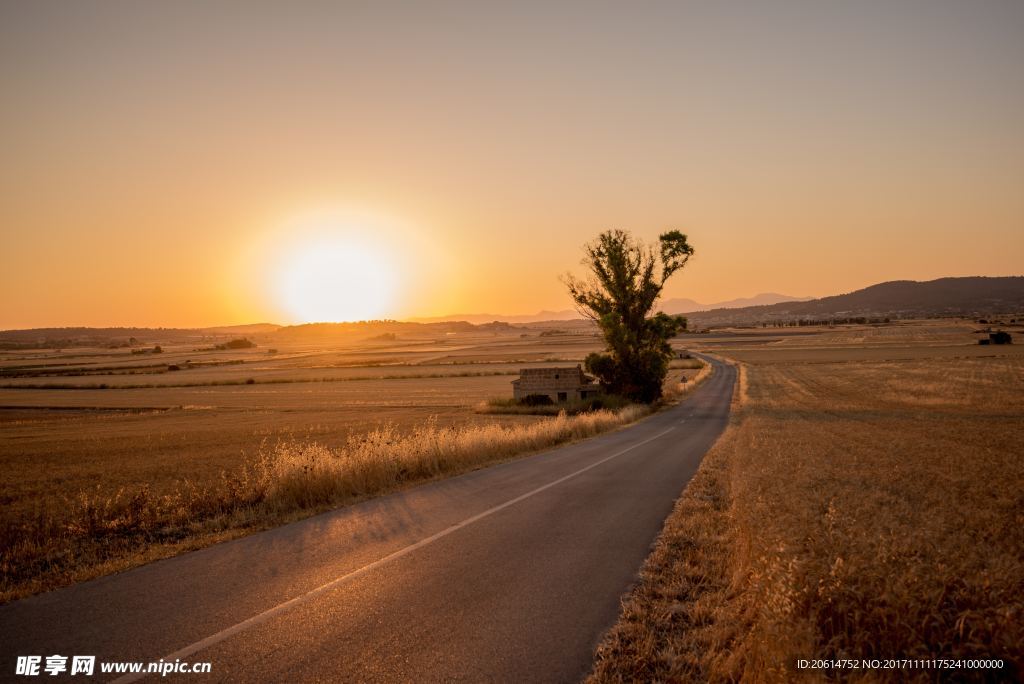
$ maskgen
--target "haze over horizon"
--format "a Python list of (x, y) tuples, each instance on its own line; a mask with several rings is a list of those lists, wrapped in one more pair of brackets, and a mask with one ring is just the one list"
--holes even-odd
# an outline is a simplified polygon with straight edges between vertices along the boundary
[[(1012, 311), (1018, 308), (1024, 297), (1024, 275), (934, 279), (930, 281), (897, 280), (874, 284), (848, 292), (836, 293), (819, 298), (794, 297), (777, 293), (763, 293), (721, 302), (700, 303), (688, 298), (660, 298), (654, 309), (675, 315), (702, 315), (721, 311), (736, 312), (729, 321), (759, 321), (763, 308), (774, 309), (773, 305), (823, 305), (826, 301), (831, 309), (812, 308), (795, 314), (787, 306), (782, 315), (842, 316), (852, 306), (857, 315), (895, 314), (902, 316), (908, 308), (928, 318), (935, 313), (972, 307), (976, 311)], [(536, 310), (532, 312), (456, 312), (437, 316), (390, 319), (362, 319), (346, 321), (312, 320), (294, 324), (372, 324), (389, 320), (401, 323), (445, 323), (466, 322), (477, 325), (501, 322), (518, 325), (578, 319), (585, 317), (574, 308), (557, 310)], [(0, 332), (82, 328), (95, 330), (110, 329), (139, 329), (154, 328), (234, 331), (240, 333), (250, 330), (260, 332), (265, 327), (285, 327), (290, 323), (268, 320), (198, 326), (144, 326), (140, 325), (90, 326), (40, 326), (24, 329), (0, 329)], [(905, 289), (907, 284), (914, 284), (915, 290)], [(996, 281), (1018, 281), (1015, 285)], [(778, 316), (779, 312), (771, 311), (768, 316)], [(950, 290), (950, 280), (958, 283)], [(735, 315), (746, 316), (736, 320)]]
[(607, 228), (624, 228), (651, 242), (666, 229), (682, 229), (698, 252), (688, 267), (671, 281), (664, 296), (716, 303), (767, 291), (819, 298), (890, 280), (1017, 274), (1024, 259), (1024, 4), (1014, 2), (815, 3), (795, 0), (773, 4), (652, 3), (641, 8), (580, 3), (491, 6), (461, 2), (388, 8), (377, 5), (166, 4), (6, 3), (0, 6), (0, 140), (5, 160), (0, 177), (0, 219), (5, 259), (0, 274), (0, 329), (89, 325), (197, 327), (270, 321), (299, 322), (321, 316), (411, 318), (466, 312), (528, 313), (571, 308), (558, 275), (580, 269), (581, 245)]

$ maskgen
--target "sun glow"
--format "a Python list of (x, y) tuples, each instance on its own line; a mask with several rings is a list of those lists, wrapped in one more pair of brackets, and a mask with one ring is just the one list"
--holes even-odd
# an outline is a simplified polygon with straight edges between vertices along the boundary
[(345, 236), (320, 236), (303, 242), (284, 252), (280, 259), (274, 286), (279, 305), (298, 322), (327, 322), (367, 320), (388, 317), (394, 304), (396, 278), (387, 256), (381, 251), (367, 244)]

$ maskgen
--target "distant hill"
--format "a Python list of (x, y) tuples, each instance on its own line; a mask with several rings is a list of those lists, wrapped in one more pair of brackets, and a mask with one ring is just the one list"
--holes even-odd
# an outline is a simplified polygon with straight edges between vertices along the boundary
[[(487, 313), (477, 314), (454, 314), (445, 316), (408, 319), (415, 322), (428, 323), (463, 321), (475, 324), (481, 324), (500, 321), (516, 324), (524, 324), (581, 319), (579, 313), (573, 309), (543, 310), (533, 314), (516, 314), (512, 315)], [(708, 304), (703, 304), (692, 299), (674, 298), (666, 300), (659, 305), (659, 310), (674, 314), (681, 314), (697, 311), (724, 308), (744, 307), (754, 305), (764, 305), (792, 301), (805, 301), (811, 298), (793, 297), (775, 293), (762, 293), (749, 298), (743, 298)]]
[[(844, 294), (808, 300), (772, 293), (763, 293), (747, 299), (731, 300), (700, 310), (701, 305), (691, 299), (668, 299), (660, 307), (664, 312), (686, 314), (695, 327), (745, 325), (778, 321), (842, 318), (911, 318), (945, 316), (986, 317), (996, 314), (1024, 314), (1024, 276), (994, 277), (948, 277), (924, 282), (906, 280), (885, 282)], [(268, 323), (188, 329), (182, 328), (92, 328), (84, 327), (44, 328), (0, 331), (0, 348), (54, 348), (84, 346), (142, 346), (162, 342), (191, 342), (260, 335), (265, 340), (287, 337), (312, 338), (357, 335), (361, 337), (420, 333), (441, 334), (480, 331), (497, 332), (514, 330), (516, 325), (562, 321), (565, 326), (585, 323), (575, 310), (540, 311), (533, 315), (503, 316), (492, 314), (467, 315), (405, 321), (367, 321), (351, 323), (318, 323), (290, 326), (280, 326)], [(757, 305), (735, 306), (746, 302), (764, 302)]]
[(812, 298), (806, 297), (795, 297), (774, 293), (761, 293), (752, 297), (735, 299), (709, 304), (702, 304), (692, 299), (676, 298), (666, 300), (659, 305), (660, 310), (670, 314), (683, 314), (702, 310), (739, 308), (762, 305), (769, 305), (786, 302), (807, 301)]
[(215, 334), (242, 335), (248, 335), (269, 333), (273, 332), (282, 327), (281, 325), (266, 323), (255, 323), (230, 326), (221, 326), (201, 329), (206, 333)]
[(454, 314), (445, 316), (429, 317), (419, 317), (408, 319), (412, 322), (423, 323), (438, 323), (460, 321), (478, 325), (496, 322), (504, 322), (514, 324), (523, 324), (553, 321), (578, 319), (582, 317), (574, 309), (567, 309), (558, 311), (544, 310), (540, 311), (535, 314), (515, 314), (511, 315), (486, 313), (470, 314)]
[[(495, 330), (494, 326), (479, 326), (463, 321), (448, 321), (433, 323), (422, 323), (406, 321), (381, 320), (377, 321), (369, 321), (334, 323), (327, 322), (302, 324), (280, 327), (272, 334), (276, 338), (301, 338), (305, 339), (320, 338), (334, 338), (355, 335), (362, 336), (373, 335), (377, 336), (425, 333), (431, 334), (462, 333), (472, 332), (476, 330)], [(512, 327), (505, 324), (498, 324), (499, 329), (509, 329)]]
[(219, 336), (201, 329), (117, 327), (103, 328), (73, 327), (43, 328), (0, 331), (0, 348), (52, 348), (86, 346), (107, 346), (112, 345), (135, 346), (161, 342), (211, 339)]
[(112, 327), (99, 328), (83, 327), (41, 328), (0, 331), (0, 348), (15, 349), (81, 347), (86, 346), (115, 347), (133, 347), (151, 345), (155, 343), (196, 343), (273, 333), (281, 326), (265, 323), (255, 324), (201, 328), (168, 328)]
[(946, 316), (963, 316), (974, 317), (1000, 313), (1024, 312), (1024, 276), (1005, 277), (971, 277), (945, 278), (922, 282), (906, 280), (885, 282), (844, 294), (816, 299), (730, 309), (721, 308), (689, 314), (690, 320), (699, 325), (731, 325), (794, 319), (817, 319), (835, 317), (880, 317), (903, 318)]

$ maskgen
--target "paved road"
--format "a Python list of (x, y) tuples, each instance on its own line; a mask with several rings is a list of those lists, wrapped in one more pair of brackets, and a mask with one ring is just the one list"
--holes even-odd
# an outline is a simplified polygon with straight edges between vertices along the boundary
[[(514, 682), (577, 682), (589, 669), (593, 651), (603, 632), (616, 621), (621, 596), (629, 588), (674, 502), (727, 422), (735, 370), (716, 362), (715, 372), (687, 401), (624, 430), (454, 478), (425, 485), (116, 575), (0, 607), (0, 680), (15, 679), (15, 655), (96, 655), (98, 660), (211, 662), (212, 674), (187, 676), (193, 682), (501, 681)], [(91, 679), (76, 675), (71, 681), (103, 681), (98, 672)]]

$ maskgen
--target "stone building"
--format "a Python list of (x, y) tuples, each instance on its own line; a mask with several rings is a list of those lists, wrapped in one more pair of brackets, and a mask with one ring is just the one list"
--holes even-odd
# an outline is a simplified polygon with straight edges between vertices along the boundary
[(554, 402), (558, 403), (572, 400), (585, 399), (596, 395), (600, 390), (599, 382), (584, 373), (580, 365), (574, 367), (523, 368), (520, 372), (520, 378), (512, 381), (514, 399), (519, 400), (532, 395), (546, 395)]

